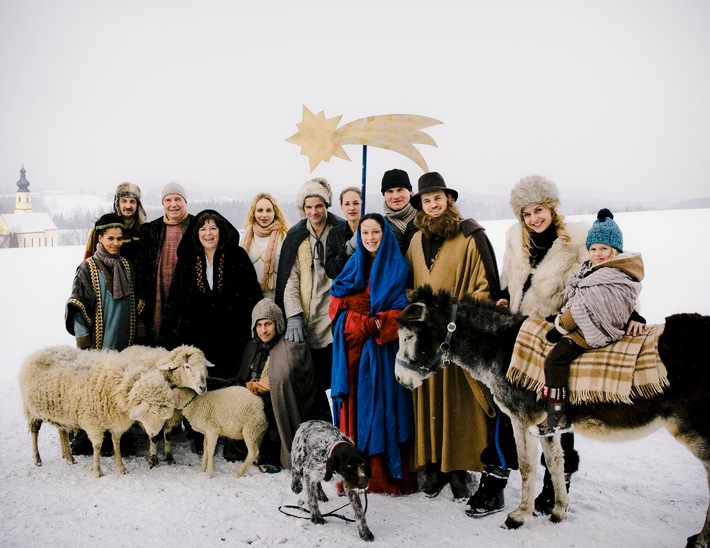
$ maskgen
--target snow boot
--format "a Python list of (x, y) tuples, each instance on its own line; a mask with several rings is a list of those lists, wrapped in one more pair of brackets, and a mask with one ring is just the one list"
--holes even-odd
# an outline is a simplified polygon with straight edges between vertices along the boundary
[[(554, 489), (549, 471), (546, 469), (545, 471), (542, 490), (535, 500), (535, 512), (538, 514), (550, 514), (555, 504)], [(571, 475), (571, 473), (565, 473), (564, 476), (566, 489), (569, 494)]]
[(543, 395), (545, 399), (547, 407), (547, 417), (537, 425), (531, 426), (528, 430), (531, 435), (538, 437), (550, 437), (554, 435), (571, 431), (573, 427), (572, 423), (568, 419), (566, 413), (566, 404), (568, 400), (568, 392), (567, 387), (556, 388), (552, 388), (545, 385), (543, 388)]
[(428, 498), (432, 498), (436, 497), (447, 483), (449, 483), (449, 474), (447, 473), (441, 472), (439, 463), (435, 463), (427, 462), (426, 478), (420, 489), (420, 491), (424, 492)]
[(449, 472), (449, 481), (454, 501), (468, 499), (472, 493), (472, 483), (469, 472), (465, 470), (453, 470)]
[(465, 511), (467, 516), (477, 518), (482, 517), (502, 511), (505, 505), (504, 492), (510, 472), (511, 471), (494, 465), (484, 465), (484, 469), (476, 493), (468, 500)]

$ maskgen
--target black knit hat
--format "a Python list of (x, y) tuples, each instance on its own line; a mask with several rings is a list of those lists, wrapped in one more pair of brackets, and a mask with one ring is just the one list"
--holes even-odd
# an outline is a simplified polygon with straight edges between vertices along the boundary
[(405, 188), (411, 192), (412, 188), (409, 177), (406, 171), (399, 169), (392, 169), (385, 172), (382, 179), (381, 190), (383, 195), (388, 190), (394, 188)]
[(446, 194), (450, 194), (455, 202), (458, 197), (458, 192), (452, 188), (448, 188), (442, 176), (437, 172), (424, 173), (419, 179), (418, 184), (418, 193), (413, 195), (410, 202), (413, 207), (418, 210), (421, 210), (421, 195), (441, 190), (444, 190)]

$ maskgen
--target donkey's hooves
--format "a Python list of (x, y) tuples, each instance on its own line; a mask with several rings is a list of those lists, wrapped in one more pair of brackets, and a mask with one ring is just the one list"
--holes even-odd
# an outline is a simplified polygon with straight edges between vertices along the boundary
[(557, 523), (561, 522), (565, 520), (567, 516), (566, 511), (562, 510), (563, 511), (556, 511), (554, 509), (550, 515), (550, 521), (553, 523)]
[(509, 515), (504, 523), (504, 527), (508, 529), (518, 529), (524, 524), (524, 520), (513, 516)]

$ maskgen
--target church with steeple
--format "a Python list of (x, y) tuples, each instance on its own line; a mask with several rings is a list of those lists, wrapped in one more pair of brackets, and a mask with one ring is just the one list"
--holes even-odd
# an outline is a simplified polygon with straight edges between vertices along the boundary
[(51, 247), (58, 245), (58, 230), (48, 213), (34, 213), (32, 207), (32, 197), (29, 189), (30, 183), (26, 177), (26, 171), (23, 165), (20, 171), (20, 178), (17, 182), (18, 189), (16, 192), (15, 209), (13, 214), (0, 214), (0, 248)]

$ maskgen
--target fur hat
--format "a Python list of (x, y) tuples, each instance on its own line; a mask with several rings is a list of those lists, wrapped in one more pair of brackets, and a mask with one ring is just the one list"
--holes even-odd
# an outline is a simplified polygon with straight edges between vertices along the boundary
[(179, 184), (174, 182), (170, 182), (163, 187), (161, 194), (161, 204), (167, 195), (175, 194), (180, 195), (187, 203), (187, 196), (185, 190), (183, 186)]
[(275, 322), (277, 334), (282, 334), (285, 330), (286, 326), (283, 313), (280, 307), (272, 300), (268, 298), (262, 298), (254, 307), (252, 311), (252, 330), (254, 330), (259, 320), (268, 319)]
[(127, 196), (135, 198), (137, 203), (136, 214), (141, 224), (145, 222), (147, 218), (146, 213), (141, 202), (141, 189), (135, 184), (128, 182), (123, 182), (117, 186), (114, 199), (114, 211), (118, 214), (120, 214), (119, 203), (120, 199)]
[(418, 193), (413, 195), (410, 202), (413, 207), (418, 210), (421, 210), (421, 198), (422, 194), (430, 193), (440, 190), (445, 190), (447, 194), (451, 194), (455, 202), (458, 198), (458, 192), (455, 190), (447, 186), (442, 176), (437, 172), (430, 172), (422, 175), (418, 181)]
[(384, 196), (385, 191), (394, 188), (405, 188), (412, 192), (412, 186), (408, 175), (406, 171), (399, 169), (392, 169), (385, 172), (382, 179), (381, 188), (382, 193)]
[(593, 244), (601, 244), (610, 246), (621, 252), (623, 251), (623, 235), (618, 225), (613, 219), (614, 217), (610, 210), (604, 208), (599, 211), (597, 217), (592, 226), (588, 234), (586, 241), (586, 246), (588, 250)]
[(306, 199), (310, 197), (320, 197), (323, 201), (328, 209), (332, 203), (332, 193), (331, 188), (326, 179), (320, 178), (315, 178), (304, 183), (297, 196), (296, 201), (296, 207), (299, 212), (301, 217), (305, 217), (304, 204)]
[(513, 188), (510, 195), (510, 206), (516, 216), (522, 220), (522, 212), (523, 208), (536, 204), (540, 204), (545, 206), (554, 212), (559, 208), (560, 202), (558, 189), (555, 183), (539, 175), (533, 175), (521, 179)]

